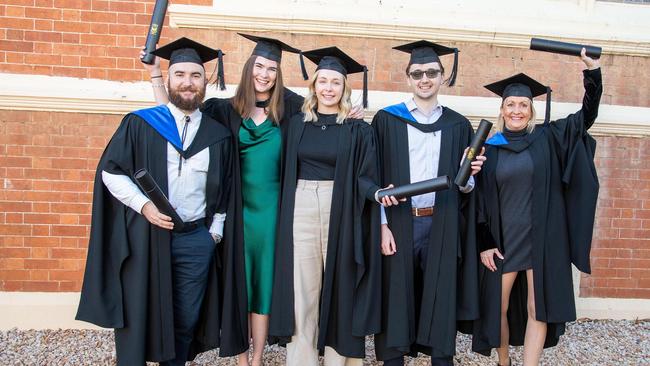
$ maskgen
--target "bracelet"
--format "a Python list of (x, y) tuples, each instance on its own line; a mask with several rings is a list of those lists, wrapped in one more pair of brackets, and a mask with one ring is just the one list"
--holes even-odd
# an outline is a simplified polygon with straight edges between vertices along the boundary
[(165, 85), (163, 84), (152, 84), (152, 87), (157, 88), (165, 88)]
[(162, 75), (158, 75), (154, 76), (151, 76), (151, 79), (158, 78), (162, 78)]

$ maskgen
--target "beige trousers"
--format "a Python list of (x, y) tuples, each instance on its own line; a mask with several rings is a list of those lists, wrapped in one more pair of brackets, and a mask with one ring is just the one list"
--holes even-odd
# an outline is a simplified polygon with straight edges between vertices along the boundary
[[(294, 289), (295, 333), (287, 347), (287, 366), (319, 366), (317, 344), (319, 325), (319, 303), (327, 250), (329, 223), (333, 181), (316, 181), (298, 180), (295, 199), (293, 234), (294, 244)], [(340, 355), (332, 348), (326, 346), (324, 356), (325, 366), (351, 366), (362, 365), (362, 359), (348, 358)]]

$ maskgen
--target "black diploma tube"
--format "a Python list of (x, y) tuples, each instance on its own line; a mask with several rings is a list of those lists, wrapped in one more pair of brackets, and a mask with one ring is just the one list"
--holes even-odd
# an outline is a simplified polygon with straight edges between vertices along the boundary
[(178, 230), (184, 226), (184, 222), (178, 215), (167, 198), (148, 171), (144, 169), (140, 169), (133, 175), (136, 181), (145, 194), (153, 203), (157, 207), (161, 213), (171, 217), (174, 225), (174, 229)]
[(145, 54), (141, 61), (147, 64), (153, 64), (155, 56), (151, 52), (155, 51), (158, 42), (160, 38), (166, 12), (168, 4), (168, 0), (156, 0), (148, 33), (145, 45)]
[(471, 143), (464, 161), (459, 170), (455, 179), (454, 183), (463, 188), (466, 185), (471, 173), (471, 162), (473, 162), (480, 153), (486, 139), (493, 124), (485, 119), (482, 119), (478, 127), (475, 135)]
[(567, 55), (580, 56), (582, 47), (586, 49), (586, 55), (595, 59), (599, 59), (601, 55), (602, 51), (601, 47), (556, 41), (537, 38), (531, 38), (530, 50), (536, 50)]
[(441, 191), (449, 188), (451, 184), (450, 177), (446, 176), (441, 176), (431, 179), (387, 189), (380, 190), (377, 195), (379, 200), (386, 196), (394, 196), (398, 199), (406, 197), (410, 197), (426, 193)]

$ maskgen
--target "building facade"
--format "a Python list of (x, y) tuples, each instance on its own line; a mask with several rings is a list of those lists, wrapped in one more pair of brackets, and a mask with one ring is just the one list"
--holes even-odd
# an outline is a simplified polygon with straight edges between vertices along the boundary
[[(602, 46), (604, 90), (599, 117), (591, 130), (598, 141), (596, 163), (601, 185), (592, 252), (592, 275), (575, 274), (575, 286), (579, 316), (607, 318), (650, 318), (650, 161), (644, 155), (650, 148), (650, 21), (650, 4), (646, 1), (548, 0), (526, 1), (435, 0), (426, 2), (383, 0), (242, 0), (170, 0), (161, 44), (184, 35), (224, 51), (227, 91), (208, 90), (211, 95), (232, 96), (243, 65), (254, 45), (236, 32), (259, 33), (283, 40), (304, 50), (335, 45), (369, 67), (370, 106), (366, 113), (368, 121), (380, 107), (406, 100), (405, 71), (408, 55), (390, 49), (396, 45), (421, 38), (460, 48), (457, 86), (442, 88), (440, 101), (475, 121), (495, 119), (500, 101), (481, 86), (522, 71), (553, 88), (552, 120), (579, 110), (583, 92), (581, 72), (583, 65), (579, 58), (527, 50), (531, 36)], [(154, 0), (0, 0), (0, 315), (0, 328), (84, 327), (72, 320), (81, 284), (88, 242), (93, 179), (98, 158), (125, 113), (154, 104), (150, 84), (137, 56), (145, 41)], [(306, 92), (296, 56), (286, 55), (282, 65), (286, 85), (300, 93)], [(360, 100), (361, 76), (351, 76), (355, 99)], [(451, 67), (451, 57), (442, 57), (448, 71)], [(206, 68), (210, 74), (216, 65), (212, 62)]]

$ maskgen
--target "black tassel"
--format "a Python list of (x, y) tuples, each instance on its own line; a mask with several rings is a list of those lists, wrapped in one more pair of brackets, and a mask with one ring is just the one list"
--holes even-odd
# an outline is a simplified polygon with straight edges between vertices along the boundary
[(459, 52), (457, 48), (454, 48), (454, 62), (453, 64), (452, 71), (448, 80), (448, 86), (454, 86), (455, 84), (457, 74), (458, 62), (458, 52)]
[(308, 76), (304, 61), (302, 50), (299, 54), (300, 64), (302, 75), (304, 80), (308, 80)]
[(218, 50), (218, 68), (217, 77), (219, 85), (219, 89), (222, 90), (226, 90), (224, 75), (223, 59), (224, 53), (220, 50)]
[(550, 122), (551, 104), (551, 92), (552, 92), (551, 88), (547, 86), (546, 89), (546, 108), (545, 115), (544, 124), (548, 124)]
[(363, 66), (363, 73), (364, 71), (363, 78), (363, 108), (366, 109), (368, 108), (368, 78), (367, 73), (368, 75), (368, 70), (366, 66)]

